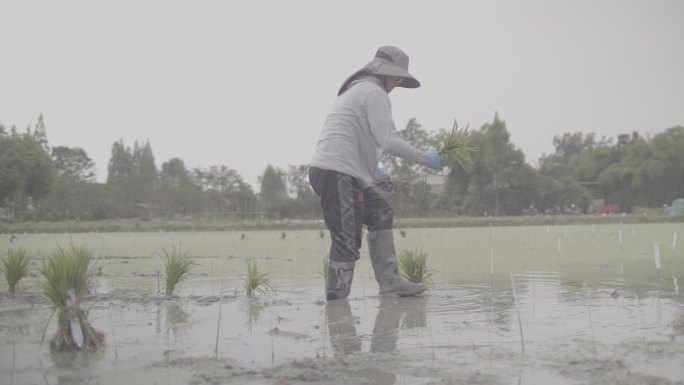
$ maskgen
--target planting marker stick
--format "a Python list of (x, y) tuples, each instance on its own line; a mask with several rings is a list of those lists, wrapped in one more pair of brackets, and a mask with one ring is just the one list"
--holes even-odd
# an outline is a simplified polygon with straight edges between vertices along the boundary
[(620, 227), (619, 232), (619, 239), (620, 247), (621, 251), (625, 250), (623, 248), (623, 237), (622, 230)]
[(673, 236), (673, 239), (671, 249), (671, 258), (675, 257), (674, 256), (674, 252), (676, 247), (677, 239), (677, 232), (675, 232)]
[(493, 245), (490, 249), (490, 275), (493, 275), (494, 273), (494, 249)]
[(518, 304), (513, 274), (512, 272), (509, 272), (509, 275), (512, 287), (514, 300), (518, 320), (521, 342), (522, 352), (524, 355), (525, 349), (523, 330), (522, 325), (519, 308)]
[(492, 244), (492, 246), (490, 249), (490, 276), (492, 290), (494, 287), (494, 247)]
[(660, 280), (660, 270), (661, 266), (660, 259), (660, 247), (658, 242), (654, 242), (654, 256), (655, 260), (656, 274), (657, 281), (659, 284)]
[(158, 288), (157, 293), (158, 295), (160, 292), (160, 258), (159, 254), (155, 252), (155, 264)]
[(221, 284), (221, 288), (219, 296), (219, 305), (218, 314), (217, 327), (215, 345), (215, 356), (218, 357), (218, 350), (219, 336), (221, 320), (222, 301), (223, 291), (223, 281)]

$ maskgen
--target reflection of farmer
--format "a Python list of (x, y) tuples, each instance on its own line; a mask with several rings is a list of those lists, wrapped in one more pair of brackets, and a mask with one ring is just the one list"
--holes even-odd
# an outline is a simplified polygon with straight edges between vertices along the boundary
[[(418, 310), (425, 310), (420, 303), (407, 302), (397, 298), (381, 297), (375, 321), (371, 340), (370, 351), (375, 353), (384, 352), (392, 352), (396, 350), (402, 318), (414, 307)], [(337, 301), (326, 305), (326, 319), (331, 345), (336, 354), (342, 355), (360, 352), (362, 343), (360, 338), (356, 333), (356, 324), (349, 302), (345, 301)]]
[[(370, 344), (370, 353), (392, 353), (396, 351), (400, 328), (425, 327), (425, 298), (420, 297), (410, 298), (400, 298), (384, 296), (380, 298), (378, 312), (376, 316)], [(353, 315), (348, 300), (328, 302), (325, 309), (326, 321), (331, 345), (336, 356), (341, 356), (359, 353), (362, 351), (362, 340), (356, 332), (356, 321)], [(382, 377), (388, 381), (377, 381), (372, 383), (394, 383), (395, 378), (393, 374), (381, 372), (369, 373), (365, 375), (373, 377), (377, 380)], [(416, 319), (422, 319), (424, 322), (415, 322)]]
[(343, 82), (333, 107), (327, 118), (309, 169), (310, 182), (315, 192), (320, 196), (324, 219), (332, 240), (329, 269), (327, 273), (326, 294), (328, 300), (348, 297), (351, 288), (355, 262), (360, 256), (362, 225), (366, 225), (368, 229), (368, 246), (373, 267), (381, 294), (416, 295), (427, 289), (424, 285), (411, 283), (399, 276), (392, 232), (393, 212), (387, 201), (370, 186), (378, 170), (379, 160), (383, 150), (393, 155), (434, 168), (440, 168), (444, 159), (433, 149), (426, 152), (417, 149), (399, 137), (393, 121), (389, 94), (395, 87), (416, 88), (421, 85), (408, 71), (408, 56), (400, 49), (389, 46), (378, 48), (374, 59)]

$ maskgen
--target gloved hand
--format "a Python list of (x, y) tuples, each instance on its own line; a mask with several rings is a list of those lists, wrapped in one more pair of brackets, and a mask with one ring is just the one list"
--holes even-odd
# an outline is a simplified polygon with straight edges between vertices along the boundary
[(443, 158), (435, 149), (431, 149), (428, 151), (427, 158), (427, 166), (434, 169), (440, 169), (443, 165)]
[(391, 193), (395, 193), (395, 187), (392, 178), (390, 174), (384, 170), (378, 167), (376, 170), (376, 183), (383, 191)]

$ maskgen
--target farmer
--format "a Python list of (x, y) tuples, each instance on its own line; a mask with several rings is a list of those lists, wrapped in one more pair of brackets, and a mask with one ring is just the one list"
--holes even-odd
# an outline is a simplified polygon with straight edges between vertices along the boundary
[(393, 239), (393, 211), (389, 204), (372, 186), (374, 178), (379, 174), (389, 179), (391, 187), (391, 177), (378, 167), (380, 157), (383, 151), (416, 163), (437, 169), (441, 168), (443, 160), (436, 150), (422, 151), (414, 147), (398, 136), (393, 120), (390, 100), (388, 94), (396, 87), (417, 88), (421, 83), (408, 72), (409, 57), (397, 47), (385, 46), (378, 49), (373, 60), (347, 78), (340, 87), (337, 98), (327, 118), (309, 168), (309, 179), (314, 191), (320, 196), (324, 219), (331, 236), (330, 262), (326, 282), (326, 296), (328, 301), (348, 297), (351, 288), (355, 263), (360, 257), (360, 250), (362, 243), (362, 226), (366, 224), (368, 232), (367, 238), (369, 252), (380, 294), (395, 294), (401, 296), (417, 295), (427, 289), (425, 285), (412, 283), (400, 277)]

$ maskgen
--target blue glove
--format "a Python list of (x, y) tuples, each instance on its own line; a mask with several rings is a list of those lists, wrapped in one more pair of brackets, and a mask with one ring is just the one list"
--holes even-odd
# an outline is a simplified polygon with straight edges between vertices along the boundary
[(440, 169), (443, 165), (443, 158), (435, 149), (431, 149), (428, 151), (427, 158), (427, 166), (434, 169)]
[(395, 188), (391, 175), (384, 170), (379, 167), (376, 170), (376, 178), (381, 180), (383, 182), (382, 185), (382, 190), (386, 192), (393, 193), (395, 192)]

